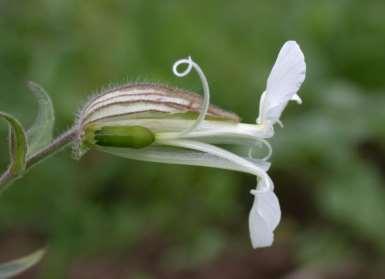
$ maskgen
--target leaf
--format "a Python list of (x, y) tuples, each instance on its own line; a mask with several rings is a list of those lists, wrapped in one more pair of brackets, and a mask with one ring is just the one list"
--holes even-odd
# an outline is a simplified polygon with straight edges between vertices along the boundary
[(10, 142), (11, 172), (17, 175), (24, 171), (26, 167), (26, 155), (28, 151), (26, 135), (24, 129), (22, 125), (16, 118), (9, 114), (0, 111), (0, 116), (4, 118), (8, 123), (10, 127), (10, 132), (9, 134)]
[(30, 81), (28, 82), (28, 86), (36, 98), (38, 103), (38, 113), (34, 122), (34, 123), (27, 133), (28, 142), (29, 146), (28, 155), (29, 156), (33, 154), (40, 149), (48, 144), (52, 140), (54, 124), (55, 118), (53, 105), (51, 99), (44, 89), (39, 85), (35, 83)]
[(45, 249), (41, 249), (29, 255), (19, 259), (11, 261), (6, 263), (0, 264), (0, 279), (3, 279), (10, 278), (19, 274), (36, 264), (41, 260), (45, 253)]

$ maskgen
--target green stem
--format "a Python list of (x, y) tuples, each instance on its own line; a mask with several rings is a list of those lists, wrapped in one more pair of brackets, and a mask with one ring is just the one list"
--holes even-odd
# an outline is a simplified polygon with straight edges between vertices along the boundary
[[(45, 147), (35, 153), (26, 160), (26, 172), (38, 163), (59, 151), (67, 145), (73, 141), (76, 135), (77, 131), (76, 127), (72, 127), (72, 128), (62, 134), (55, 139), (49, 144)], [(23, 175), (16, 175), (12, 172), (10, 166), (0, 177), (0, 193), (5, 190), (7, 186), (8, 186)]]

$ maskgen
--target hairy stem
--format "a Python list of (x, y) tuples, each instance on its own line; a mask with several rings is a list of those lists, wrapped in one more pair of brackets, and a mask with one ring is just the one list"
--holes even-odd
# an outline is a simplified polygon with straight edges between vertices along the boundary
[[(55, 139), (49, 144), (45, 147), (35, 153), (26, 160), (26, 172), (30, 169), (35, 165), (45, 159), (59, 151), (74, 140), (77, 131), (76, 127), (72, 127), (72, 128), (68, 130), (59, 136)], [(23, 175), (16, 175), (12, 172), (10, 166), (0, 177), (0, 192), (4, 191), (5, 188), (17, 179)]]

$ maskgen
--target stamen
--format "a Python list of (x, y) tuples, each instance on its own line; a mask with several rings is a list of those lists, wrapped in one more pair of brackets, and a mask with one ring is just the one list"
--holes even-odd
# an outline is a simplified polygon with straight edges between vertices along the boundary
[[(194, 68), (198, 75), (201, 81), (203, 90), (203, 98), (202, 107), (199, 115), (195, 121), (191, 126), (180, 132), (178, 136), (183, 136), (189, 133), (198, 127), (202, 122), (205, 118), (208, 111), (210, 99), (209, 101), (210, 96), (209, 87), (206, 77), (203, 72), (199, 65), (194, 62), (190, 56), (186, 59), (181, 59), (175, 62), (172, 69), (174, 74), (178, 77), (183, 77), (189, 74), (193, 68)], [(182, 72), (178, 71), (178, 67), (183, 64), (187, 64), (187, 68)]]
[(290, 99), (293, 101), (297, 102), (298, 104), (302, 104), (302, 99), (298, 96), (300, 95), (296, 94)]
[[(267, 147), (268, 151), (267, 155), (260, 160), (268, 161), (272, 155), (273, 150), (269, 142), (263, 139), (257, 139), (256, 145), (260, 143), (261, 143)], [(252, 146), (249, 150), (248, 157), (252, 159), (258, 159), (253, 156), (253, 154), (254, 149)]]

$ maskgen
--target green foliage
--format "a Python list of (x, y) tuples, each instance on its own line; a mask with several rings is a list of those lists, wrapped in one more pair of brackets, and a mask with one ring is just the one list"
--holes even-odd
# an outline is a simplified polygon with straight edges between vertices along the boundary
[(37, 100), (38, 104), (38, 113), (35, 120), (33, 124), (27, 133), (28, 141), (28, 155), (32, 155), (37, 151), (48, 144), (52, 140), (55, 118), (54, 112), (54, 108), (50, 97), (41, 86), (33, 82), (29, 82), (28, 85)]
[(0, 278), (5, 279), (13, 277), (21, 273), (29, 268), (34, 265), (41, 260), (42, 257), (44, 256), (45, 252), (44, 250), (39, 250), (29, 255), (19, 259), (9, 262), (1, 264), (0, 265)]
[(0, 117), (4, 118), (8, 122), (9, 126), (9, 151), (11, 159), (10, 169), (12, 174), (19, 175), (25, 170), (26, 166), (27, 142), (25, 133), (24, 129), (22, 125), (16, 118), (9, 114), (0, 111)]
[[(56, 1), (40, 0), (36, 1), (0, 1), (0, 66), (1, 108), (14, 113), (26, 126), (31, 123), (34, 112), (33, 99), (25, 95), (24, 80), (36, 80), (51, 92), (57, 115), (57, 133), (74, 123), (74, 113), (90, 93), (112, 82), (133, 81), (159, 81), (192, 90), (200, 90), (200, 83), (195, 76), (179, 79), (172, 76), (171, 65), (175, 60), (190, 55), (201, 65), (208, 77), (213, 103), (238, 113), (247, 122), (254, 122), (259, 98), (278, 50), (286, 39), (296, 39), (304, 51), (308, 66), (307, 77), (300, 94), (304, 102), (300, 107), (292, 103), (281, 117), (285, 128), (278, 128), (273, 143), (274, 152), (271, 173), (282, 205), (283, 223), (278, 229), (276, 246), (290, 244), (298, 266), (323, 262), (337, 264), (355, 259), (374, 269), (385, 259), (385, 160), (385, 80), (382, 75), (385, 71), (384, 1), (305, 1), (301, 0), (279, 1), (175, 1)], [(83, 258), (97, 259), (102, 255), (113, 255), (120, 258), (137, 253), (135, 249), (162, 252), (157, 259), (162, 267), (195, 268), (214, 259), (226, 251), (250, 252), (247, 228), (247, 216), (252, 200), (248, 192), (255, 183), (254, 177), (243, 174), (197, 167), (171, 166), (127, 160), (96, 152), (89, 153), (78, 162), (72, 160), (68, 151), (51, 158), (38, 166), (0, 198), (0, 231), (3, 236), (23, 227), (24, 234), (37, 234), (51, 245), (41, 271), (41, 278), (65, 278), (70, 266)], [(1, 151), (0, 162), (6, 168), (7, 150), (5, 146)]]

